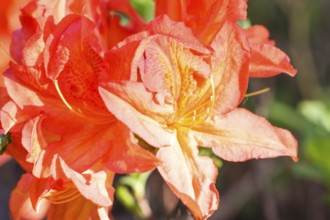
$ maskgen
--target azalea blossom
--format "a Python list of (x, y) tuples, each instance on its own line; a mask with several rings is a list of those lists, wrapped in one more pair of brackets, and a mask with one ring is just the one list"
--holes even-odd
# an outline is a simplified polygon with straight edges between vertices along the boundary
[[(4, 73), (4, 86), (1, 90), (0, 110), (1, 134), (10, 134), (12, 141), (5, 150), (26, 170), (11, 196), (10, 209), (14, 219), (46, 216), (50, 219), (67, 218), (93, 218), (108, 219), (108, 213), (112, 206), (114, 189), (112, 185), (115, 174), (150, 171), (156, 167), (172, 191), (190, 210), (196, 219), (207, 219), (219, 206), (219, 197), (215, 183), (219, 171), (210, 157), (198, 155), (200, 146), (210, 148), (218, 157), (230, 161), (243, 161), (256, 158), (270, 158), (287, 155), (297, 161), (297, 142), (289, 131), (273, 126), (265, 119), (239, 107), (246, 93), (250, 77), (270, 77), (284, 72), (294, 77), (296, 73), (287, 55), (275, 46), (266, 28), (259, 25), (243, 30), (236, 21), (246, 19), (246, 0), (182, 0), (156, 1), (155, 19), (147, 24), (131, 6), (128, 0), (52, 1), (32, 1), (22, 9), (20, 19), (22, 27), (14, 32), (10, 51), (11, 61), (9, 67)], [(153, 153), (141, 147), (138, 143), (139, 137), (156, 149)], [(129, 18), (126, 25), (121, 24), (123, 16)]]
[[(28, 1), (29, 0), (12, 0), (10, 1), (6, 1), (2, 2), (0, 10), (0, 23), (1, 27), (0, 32), (0, 71), (1, 73), (5, 71), (8, 66), (9, 61), (10, 57), (8, 56), (9, 46), (11, 38), (12, 31), (19, 27), (19, 16), (20, 8), (24, 6)], [(0, 76), (0, 85), (1, 87), (3, 83), (3, 79), (1, 74)]]
[[(237, 19), (245, 19), (246, 13), (245, 1), (235, 1), (239, 7), (231, 1), (191, 1), (188, 5), (183, 1), (173, 1), (163, 2), (156, 2), (164, 7), (157, 12), (167, 13), (179, 22), (174, 21), (166, 16), (161, 16), (152, 21), (142, 32), (127, 38), (110, 51), (106, 56), (108, 63), (112, 68), (113, 74), (103, 81), (99, 90), (101, 95), (109, 110), (135, 133), (151, 145), (158, 148), (156, 156), (162, 162), (158, 167), (159, 172), (172, 190), (190, 210), (196, 219), (207, 219), (218, 207), (219, 199), (215, 184), (217, 170), (211, 158), (199, 155), (199, 146), (211, 148), (216, 155), (223, 159), (231, 161), (243, 161), (255, 158), (268, 158), (282, 156), (289, 156), (297, 160), (297, 142), (290, 132), (273, 126), (263, 118), (238, 107), (245, 95), (249, 77), (266, 77), (281, 73), (284, 69), (290, 76), (296, 73), (285, 54), (268, 42), (254, 41), (253, 35), (236, 24)], [(177, 4), (176, 11), (170, 11), (168, 4)]]
[[(66, 15), (62, 13), (63, 6), (59, 1), (52, 5), (44, 5), (39, 2), (33, 1), (22, 9), (21, 21), (22, 27), (13, 34), (13, 43), (11, 47), (12, 61), (8, 70), (3, 74), (7, 97), (1, 108), (1, 124), (5, 133), (11, 132), (14, 142), (7, 147), (7, 152), (15, 158), (27, 172), (13, 192), (11, 198), (11, 211), (14, 219), (29, 217), (24, 215), (25, 205), (30, 203), (35, 210), (41, 202), (46, 199), (50, 205), (47, 214), (50, 219), (56, 219), (58, 214), (86, 217), (96, 215), (104, 219), (113, 202), (113, 194), (114, 190), (111, 185), (115, 173), (143, 172), (152, 169), (158, 164), (158, 160), (149, 152), (140, 147), (132, 132), (123, 124), (107, 111), (97, 91), (97, 82), (106, 72), (102, 57), (102, 49), (98, 44), (98, 39), (95, 30), (96, 26), (94, 22), (85, 17), (77, 15)], [(89, 206), (88, 211), (77, 214), (80, 208), (79, 204)], [(14, 201), (21, 201), (25, 203), (18, 203)]]

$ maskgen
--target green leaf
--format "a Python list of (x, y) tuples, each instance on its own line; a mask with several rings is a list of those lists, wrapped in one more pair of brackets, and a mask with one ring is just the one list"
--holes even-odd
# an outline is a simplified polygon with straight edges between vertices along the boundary
[(309, 121), (299, 112), (295, 109), (289, 105), (282, 103), (278, 101), (274, 101), (271, 105), (270, 108), (269, 117), (271, 121), (275, 121), (277, 126), (282, 127), (293, 129), (294, 129), (306, 137), (307, 136), (315, 136), (316, 131), (315, 130), (315, 125)]
[(311, 101), (304, 101), (299, 104), (299, 109), (302, 114), (306, 118), (313, 123), (321, 127), (329, 132), (330, 132), (330, 109), (328, 105), (323, 101), (319, 100), (315, 100)]
[(5, 151), (9, 143), (10, 145), (11, 141), (11, 138), (9, 133), (5, 134), (0, 134), (0, 155), (2, 155)]
[(321, 170), (324, 172), (325, 177), (329, 182), (330, 180), (330, 162), (329, 158), (330, 152), (330, 136), (323, 136), (325, 137), (320, 137), (308, 139), (305, 144), (306, 146), (305, 153), (307, 158), (315, 165)]
[(203, 147), (199, 147), (199, 155), (202, 156), (207, 156), (211, 158), (214, 162), (217, 167), (217, 168), (221, 168), (223, 164), (222, 160), (213, 153), (212, 149)]
[(111, 11), (111, 13), (110, 11), (111, 15), (119, 17), (120, 21), (120, 25), (124, 27), (124, 26), (128, 25), (130, 21), (130, 17), (125, 14), (121, 12), (115, 11)]
[(118, 185), (116, 188), (116, 196), (123, 206), (132, 213), (140, 217), (143, 217), (143, 215), (138, 205), (136, 200), (133, 195), (128, 186), (124, 185)]
[(130, 0), (130, 3), (133, 8), (137, 10), (140, 15), (144, 20), (148, 22), (152, 20), (154, 18), (155, 4), (153, 0)]
[(146, 189), (146, 184), (148, 179), (151, 174), (151, 170), (150, 172), (142, 173), (135, 173), (123, 176), (119, 179), (116, 188), (116, 195), (118, 199), (126, 209), (140, 218), (145, 218), (144, 214), (141, 209), (139, 205), (139, 201), (145, 200), (146, 196), (145, 187)]
[(250, 27), (252, 26), (250, 25), (252, 25), (250, 20), (248, 19), (244, 20), (241, 20), (237, 22), (239, 26), (240, 25), (242, 28), (246, 29)]

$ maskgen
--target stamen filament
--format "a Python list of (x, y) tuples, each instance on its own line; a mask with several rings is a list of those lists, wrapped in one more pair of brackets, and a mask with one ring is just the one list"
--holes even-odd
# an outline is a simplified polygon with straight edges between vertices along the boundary
[(75, 199), (81, 195), (78, 190), (74, 189), (67, 189), (69, 190), (58, 191), (50, 192), (52, 193), (48, 196), (45, 196), (46, 200), (47, 199), (54, 204), (63, 204), (71, 201)]
[(53, 81), (55, 86), (56, 90), (64, 104), (66, 105), (69, 110), (79, 115), (79, 116), (81, 115), (77, 112), (75, 112), (75, 110), (73, 108), (67, 101), (64, 97), (64, 96), (61, 91), (59, 87), (58, 82), (59, 81), (55, 80)]
[(263, 89), (250, 93), (245, 94), (245, 97), (250, 97), (262, 94), (267, 92), (270, 91), (270, 88), (267, 88)]
[[(197, 123), (202, 123), (211, 115), (213, 107), (214, 107), (215, 101), (214, 96), (215, 98), (215, 88), (213, 78), (214, 77), (210, 76), (210, 81), (211, 95), (208, 100), (194, 108), (195, 109), (186, 112), (177, 123), (183, 126), (191, 126)], [(207, 107), (206, 109), (204, 108)]]
[[(78, 110), (77, 110), (73, 108), (65, 98), (62, 92), (61, 91), (57, 80), (53, 80), (56, 90), (61, 99), (65, 105), (69, 110), (75, 114), (80, 117), (96, 123), (112, 123), (116, 121), (116, 119), (108, 116), (109, 115), (107, 115), (100, 119), (97, 119), (93, 117), (86, 117), (79, 108)], [(91, 115), (92, 113), (95, 117), (96, 115), (99, 117), (104, 116), (95, 112), (91, 112)]]

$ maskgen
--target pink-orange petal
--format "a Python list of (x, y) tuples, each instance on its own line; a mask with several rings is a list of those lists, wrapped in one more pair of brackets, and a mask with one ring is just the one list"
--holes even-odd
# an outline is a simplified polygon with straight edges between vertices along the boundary
[(212, 59), (212, 64), (213, 68), (212, 70), (216, 96), (214, 110), (215, 111), (222, 114), (231, 110), (236, 107), (243, 99), (247, 89), (249, 74), (248, 70), (249, 66), (249, 58), (250, 54), (249, 47), (247, 40), (242, 29), (233, 23), (226, 22), (211, 44), (211, 47), (215, 50)]
[(157, 112), (161, 115), (167, 115), (174, 110), (171, 106), (160, 106), (153, 102), (151, 92), (146, 91), (145, 87), (140, 83), (125, 81), (122, 82), (117, 84), (113, 83), (109, 83), (99, 88), (99, 92), (109, 111), (114, 114), (117, 118), (125, 124), (135, 133), (150, 144), (155, 147), (169, 146), (174, 136), (173, 132), (170, 131), (163, 127), (160, 123), (145, 113), (152, 112)]
[[(54, 80), (58, 78), (61, 73), (70, 60), (71, 56), (76, 55), (80, 55), (81, 50), (81, 46), (85, 45), (87, 41), (96, 42), (94, 32), (95, 28), (95, 24), (87, 18), (76, 15), (69, 15), (64, 18), (61, 21), (54, 29), (49, 37), (46, 42), (45, 55), (45, 65), (47, 70), (47, 74), (49, 78)], [(79, 65), (78, 63), (75, 65)]]
[(113, 145), (108, 149), (107, 153), (102, 160), (106, 167), (113, 171), (117, 173), (136, 173), (145, 172), (154, 169), (160, 162), (153, 154), (138, 145), (138, 140), (134, 136), (132, 132), (130, 132), (126, 126), (119, 122), (117, 122), (114, 126), (112, 130), (113, 141)]
[[(103, 18), (102, 16), (103, 21), (99, 28), (101, 33), (106, 38), (108, 48), (115, 46), (119, 42), (125, 39), (125, 38), (142, 30), (146, 23), (139, 15), (137, 11), (132, 7), (129, 0), (111, 0), (113, 1), (108, 1), (103, 5), (106, 7), (101, 7)], [(130, 19), (127, 25), (121, 25), (121, 17), (116, 13), (121, 13), (125, 15)]]
[(254, 25), (244, 30), (249, 40), (249, 43), (252, 44), (268, 44), (275, 45), (275, 43), (273, 40), (269, 40), (270, 33), (269, 32), (267, 28), (261, 25)]
[(194, 34), (205, 43), (208, 44), (212, 41), (216, 34), (221, 28), (223, 24), (227, 21), (235, 22), (239, 20), (245, 20), (247, 13), (246, 11), (247, 7), (246, 0), (201, 0), (193, 0), (189, 1), (185, 0), (175, 1), (172, 0), (168, 1), (156, 1), (156, 16), (166, 14), (176, 21), (184, 21), (187, 26), (191, 28)]
[[(117, 173), (144, 172), (155, 168), (159, 161), (153, 155), (139, 146), (127, 127), (118, 121), (111, 124), (99, 125), (95, 126), (91, 125), (84, 127), (83, 123), (79, 123), (80, 127), (79, 132), (69, 129), (66, 130), (60, 135), (61, 139), (49, 145), (35, 166), (41, 169), (39, 172), (45, 172), (44, 175), (50, 175), (46, 173), (49, 169), (56, 154), (60, 155), (71, 168), (78, 172), (82, 172), (100, 162), (109, 169)], [(46, 119), (44, 123), (50, 123), (54, 119)]]
[(19, 181), (15, 189), (12, 191), (9, 204), (11, 215), (14, 219), (41, 219), (46, 216), (49, 204), (45, 201), (41, 201), (39, 205), (35, 211), (32, 205), (30, 198), (30, 189), (32, 181), (32, 177), (33, 178), (31, 174), (24, 174)]
[(9, 70), (4, 73), (5, 78), (4, 83), (5, 85), (8, 93), (11, 98), (21, 109), (25, 106), (33, 105), (34, 106), (39, 106), (39, 107), (44, 105), (43, 101), (42, 101), (37, 93), (29, 88), (28, 86), (23, 84), (10, 70)]
[(113, 203), (113, 199), (114, 189), (111, 185), (114, 177), (114, 173), (108, 170), (104, 170), (96, 172), (90, 171), (86, 171), (85, 174), (81, 174), (71, 169), (65, 162), (62, 158), (58, 157), (58, 161), (61, 168), (66, 177), (72, 181), (79, 191), (83, 196), (99, 206), (110, 207)]
[(193, 35), (192, 29), (183, 22), (181, 21), (175, 21), (165, 15), (155, 18), (145, 29), (145, 31), (147, 31), (149, 35), (159, 35), (157, 34), (163, 35), (167, 37), (172, 38), (186, 46), (191, 48), (199, 52), (204, 53), (209, 53), (209, 51), (200, 40)]
[(261, 78), (267, 77), (271, 77), (281, 73), (285, 73), (291, 76), (295, 75), (297, 71), (290, 63), (290, 58), (282, 51), (274, 46), (267, 44), (255, 44), (257, 45), (251, 44), (251, 58), (249, 70), (250, 72), (250, 77)]
[[(111, 124), (110, 129), (105, 126), (95, 126), (91, 125), (84, 127), (83, 123), (79, 123), (81, 128), (79, 132), (71, 130), (71, 128), (67, 126), (67, 130), (62, 133), (55, 134), (53, 135), (58, 135), (59, 140), (55, 140), (49, 143), (45, 149), (45, 153), (35, 166), (43, 169), (39, 171), (44, 175), (48, 176), (49, 166), (51, 166), (53, 160), (56, 154), (62, 157), (69, 166), (74, 169), (78, 172), (82, 172), (94, 165), (98, 161), (102, 159), (110, 148), (116, 146), (111, 142), (115, 142), (112, 133)], [(52, 118), (47, 118), (49, 119), (45, 119), (44, 123), (51, 123)]]
[(12, 132), (10, 133), (12, 141), (6, 148), (6, 153), (10, 155), (11, 157), (15, 158), (15, 160), (22, 168), (28, 172), (31, 172), (33, 168), (33, 164), (26, 161), (26, 160), (28, 153), (22, 145), (21, 142), (21, 134), (17, 132)]
[(155, 3), (156, 6), (155, 15), (158, 16), (166, 14), (167, 15), (172, 19), (178, 21), (182, 20), (183, 21), (185, 14), (186, 16), (187, 4), (187, 0), (166, 0), (168, 1), (160, 0), (156, 0)]
[(272, 158), (282, 156), (290, 156), (293, 160), (297, 161), (297, 141), (289, 131), (273, 126), (264, 118), (251, 113), (245, 109), (238, 108), (224, 115), (217, 115), (208, 120), (203, 124), (194, 127), (191, 133), (196, 139), (200, 146), (211, 147), (216, 155), (228, 161), (244, 161), (252, 159), (267, 158)]
[(24, 126), (22, 130), (22, 143), (23, 147), (27, 150), (28, 154), (26, 160), (27, 162), (34, 163), (38, 160), (40, 152), (46, 144), (46, 141), (43, 135), (42, 131), (41, 124), (43, 118), (42, 116), (38, 116), (34, 118), (33, 118), (24, 124)]
[(100, 219), (98, 218), (98, 214), (97, 212), (98, 206), (85, 198), (83, 196), (79, 196), (79, 197), (69, 202), (61, 204), (52, 204), (49, 209), (47, 217), (48, 220), (58, 220), (59, 218), (64, 219)]
[(101, 81), (116, 80), (137, 80), (138, 76), (138, 67), (147, 47), (153, 42), (158, 40), (162, 41), (169, 39), (184, 47), (191, 48), (194, 52), (206, 54), (210, 54), (209, 49), (204, 46), (199, 40), (194, 37), (190, 29), (185, 26), (183, 22), (176, 22), (165, 16), (161, 16), (154, 19), (145, 29), (145, 31), (139, 33), (128, 37), (123, 41), (118, 44), (107, 53), (105, 57), (111, 74), (100, 79)]
[(13, 101), (9, 101), (1, 108), (0, 113), (0, 117), (2, 129), (4, 129), (4, 133), (6, 133), (10, 131), (10, 129), (14, 127), (16, 123), (16, 122), (20, 120), (18, 115), (18, 107)]
[(162, 148), (157, 152), (157, 156), (162, 162), (158, 169), (163, 178), (177, 197), (188, 207), (196, 219), (206, 219), (218, 208), (219, 198), (218, 193), (215, 187), (215, 183), (217, 174), (217, 169), (210, 158), (198, 155), (197, 143), (188, 136), (188, 129), (183, 128), (178, 130), (177, 139), (170, 147)]

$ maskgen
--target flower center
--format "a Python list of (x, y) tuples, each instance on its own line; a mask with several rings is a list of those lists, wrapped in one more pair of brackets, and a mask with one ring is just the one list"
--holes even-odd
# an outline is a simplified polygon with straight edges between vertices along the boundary
[(54, 80), (54, 84), (57, 92), (63, 102), (68, 109), (75, 114), (80, 117), (87, 120), (97, 124), (114, 123), (116, 120), (113, 115), (110, 114), (102, 109), (99, 111), (93, 107), (91, 107), (85, 104), (81, 107), (77, 107), (70, 104), (69, 102), (64, 96), (61, 90), (57, 80)]
[(98, 92), (98, 77), (106, 71), (101, 57), (97, 54), (85, 39), (79, 49), (71, 48), (71, 55), (69, 60), (56, 80), (53, 80), (56, 90), (64, 104), (75, 114), (83, 118), (96, 123), (107, 123), (115, 121), (114, 117), (107, 110)]
[(197, 92), (195, 95), (191, 95), (189, 99), (185, 108), (182, 108), (178, 111), (174, 120), (174, 125), (177, 126), (191, 127), (194, 125), (203, 123), (211, 114), (214, 106), (215, 98), (215, 93), (214, 82), (212, 76), (208, 77), (205, 82), (202, 88), (197, 88)]

